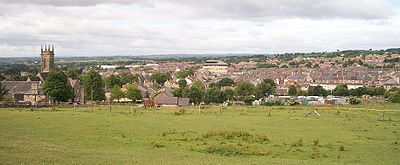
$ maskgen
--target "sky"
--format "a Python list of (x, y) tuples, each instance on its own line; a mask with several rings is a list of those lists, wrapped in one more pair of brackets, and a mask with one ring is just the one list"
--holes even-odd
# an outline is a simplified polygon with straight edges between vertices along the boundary
[(39, 56), (41, 44), (55, 44), (56, 56), (95, 56), (173, 54), (214, 54), (237, 53), (262, 53), (269, 54), (274, 53), (330, 51), (354, 49), (382, 49), (400, 47), (400, 0), (249, 0), (214, 0), (210, 1), (200, 0), (83, 0), (0, 0), (0, 57), (32, 57)]

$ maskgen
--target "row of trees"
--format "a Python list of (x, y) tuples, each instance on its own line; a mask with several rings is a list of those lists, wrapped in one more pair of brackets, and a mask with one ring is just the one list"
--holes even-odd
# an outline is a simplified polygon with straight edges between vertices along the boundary
[(382, 87), (375, 88), (371, 87), (372, 88), (362, 87), (354, 89), (348, 89), (347, 85), (343, 84), (341, 84), (336, 86), (334, 90), (330, 91), (331, 90), (326, 90), (321, 86), (310, 86), (307, 91), (302, 91), (297, 89), (296, 86), (292, 85), (289, 88), (288, 94), (291, 96), (298, 96), (302, 95), (313, 96), (323, 96), (332, 95), (330, 94), (337, 96), (361, 96), (365, 95), (376, 96), (384, 96), (386, 92), (386, 90)]
[[(193, 84), (190, 88), (186, 86), (186, 83), (182, 81), (185, 85), (179, 86), (181, 87), (173, 91), (174, 96), (179, 97), (186, 97), (190, 98), (191, 102), (198, 104), (202, 102), (207, 103), (205, 104), (212, 103), (222, 103), (229, 100), (234, 100), (243, 101), (249, 104), (254, 100), (267, 96), (271, 94), (275, 93), (276, 85), (273, 80), (267, 79), (263, 80), (261, 83), (256, 86), (254, 84), (247, 82), (243, 82), (236, 84), (233, 80), (228, 78), (225, 78), (213, 84), (207, 89), (206, 89), (204, 85), (201, 81), (197, 81), (193, 83)], [(222, 87), (228, 87), (226, 86), (233, 87), (233, 89), (228, 89), (222, 90), (221, 91)]]

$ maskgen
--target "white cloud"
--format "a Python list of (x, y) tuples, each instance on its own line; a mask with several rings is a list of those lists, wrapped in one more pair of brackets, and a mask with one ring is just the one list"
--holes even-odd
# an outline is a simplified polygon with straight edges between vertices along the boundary
[(276, 53), (304, 51), (317, 51), (360, 48), (368, 49), (374, 48), (397, 47), (396, 43), (400, 43), (400, 11), (386, 2), (378, 0), (339, 0), (335, 1), (307, 0), (292, 1), (286, 0), (279, 1), (235, 0), (217, 0), (208, 2), (191, 0), (134, 1), (130, 0), (110, 1), (105, 0), (69, 1), (64, 0), (56, 1), (0, 0), (0, 56), (37, 56), (40, 44), (49, 43), (55, 43), (57, 50), (57, 55), (69, 56), (76, 55), (116, 55), (124, 54), (129, 55), (152, 54), (185, 53), (233, 53), (237, 52)]

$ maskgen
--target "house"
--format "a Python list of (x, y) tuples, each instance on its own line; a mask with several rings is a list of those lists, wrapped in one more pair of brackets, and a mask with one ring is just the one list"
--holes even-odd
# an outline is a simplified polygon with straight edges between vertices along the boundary
[(29, 102), (33, 104), (34, 105), (38, 102), (43, 102), (47, 101), (46, 97), (43, 90), (41, 82), (29, 81), (2, 81), (1, 83), (5, 88), (8, 92), (8, 93), (6, 97), (10, 98), (10, 100), (21, 102)]
[(154, 98), (154, 103), (155, 101), (156, 106), (163, 107), (185, 107), (190, 105), (189, 100), (189, 98), (181, 98), (170, 96), (164, 93), (161, 93)]
[(73, 90), (74, 96), (74, 98), (70, 99), (70, 101), (68, 102), (77, 103), (84, 104), (85, 99), (84, 98), (85, 92), (84, 94), (84, 89), (81, 85), (80, 81), (78, 80), (68, 79), (69, 83)]

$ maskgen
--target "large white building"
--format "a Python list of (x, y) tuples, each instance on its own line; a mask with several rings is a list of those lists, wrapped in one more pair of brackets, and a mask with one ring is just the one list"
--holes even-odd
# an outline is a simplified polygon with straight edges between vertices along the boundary
[(229, 67), (227, 63), (217, 60), (208, 60), (204, 62), (203, 66), (203, 70), (210, 72), (212, 74), (227, 74), (228, 70), (228, 66)]

